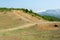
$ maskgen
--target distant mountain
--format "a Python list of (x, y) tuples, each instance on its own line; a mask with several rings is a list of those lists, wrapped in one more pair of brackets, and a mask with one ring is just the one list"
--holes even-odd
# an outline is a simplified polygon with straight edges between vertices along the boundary
[(51, 16), (55, 17), (60, 18), (60, 9), (55, 9), (57, 10), (47, 10), (43, 12), (39, 12), (40, 15), (45, 16)]

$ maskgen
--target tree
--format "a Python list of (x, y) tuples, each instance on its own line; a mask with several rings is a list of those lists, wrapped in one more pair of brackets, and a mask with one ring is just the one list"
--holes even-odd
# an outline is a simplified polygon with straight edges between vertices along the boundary
[(28, 11), (28, 9), (25, 9), (26, 14)]
[(29, 13), (33, 13), (32, 9), (31, 11), (30, 9)]

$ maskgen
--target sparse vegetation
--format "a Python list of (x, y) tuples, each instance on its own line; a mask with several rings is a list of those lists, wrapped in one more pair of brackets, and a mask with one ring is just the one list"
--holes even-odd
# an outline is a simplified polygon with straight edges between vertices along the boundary
[[(45, 31), (47, 30), (42, 31), (40, 27), (42, 25), (37, 24), (28, 28), (20, 29), (6, 32), (0, 32), (0, 40), (59, 40), (60, 38), (59, 34), (60, 36), (60, 30), (50, 30), (52, 31), (49, 30)], [(40, 19), (41, 16), (42, 18), (50, 21), (60, 21), (60, 20), (54, 17), (46, 16), (42, 16), (36, 13), (31, 10), (26, 9), (22, 8), (23, 9), (17, 8), (0, 8), (0, 11), (4, 11), (1, 13), (0, 14), (0, 30), (3, 29), (3, 30), (6, 29), (16, 27), (30, 23), (29, 21), (25, 20), (24, 21), (25, 18), (25, 16), (24, 19), (21, 19), (24, 18), (21, 16), (23, 16), (24, 15), (20, 16), (18, 14), (18, 16), (13, 14), (13, 13), (8, 12), (8, 11), (15, 10), (23, 10), (23, 12), (24, 12), (31, 15), (36, 17)], [(5, 10), (7, 12), (4, 12)], [(47, 26), (46, 23), (45, 25)], [(29, 17), (28, 15), (27, 17)], [(22, 18), (19, 18), (21, 17), (22, 17)], [(5, 13), (7, 14), (4, 14)], [(15, 14), (16, 14), (16, 13), (15, 12)], [(20, 15), (21, 15), (21, 14), (20, 13)], [(34, 20), (35, 20), (35, 19), (34, 18)], [(50, 26), (50, 25), (49, 24), (49, 26)], [(56, 26), (56, 25), (55, 24), (55, 26)], [(45, 26), (44, 27), (45, 29)], [(39, 28), (39, 29), (38, 30), (38, 28)]]
[[(37, 30), (36, 26), (32, 26), (32, 27), (24, 29), (20, 29), (8, 32), (0, 33), (1, 37), (2, 37), (4, 38), (0, 38), (0, 39), (4, 39), (8, 40), (10, 37), (10, 40), (19, 40), (17, 39), (21, 40), (19, 39), (24, 40), (56, 40), (54, 39), (59, 40), (60, 38), (59, 34), (60, 36), (60, 30), (55, 30), (47, 31), (43, 31), (39, 30), (41, 31)], [(13, 38), (14, 37), (16, 38)]]
[(60, 21), (60, 19), (55, 17), (49, 16), (42, 16), (36, 13), (31, 10), (30, 10), (23, 8), (0, 8), (0, 11), (6, 11), (17, 10), (22, 10), (22, 11), (32, 15), (33, 16), (34, 16), (40, 19), (41, 18), (42, 18), (49, 21)]
[(44, 20), (53, 21), (60, 21), (60, 19), (52, 16), (42, 16), (42, 18), (46, 19)]
[(17, 10), (22, 10), (22, 11), (32, 15), (33, 16), (34, 16), (40, 19), (41, 15), (40, 15), (36, 13), (31, 10), (30, 10), (23, 8), (0, 8), (0, 10), (1, 12), (6, 11)]
[(24, 20), (21, 18), (16, 17), (16, 15), (14, 15), (14, 14), (7, 11), (8, 12), (4, 12), (0, 13), (0, 31), (2, 29), (13, 28), (14, 27), (23, 25), (29, 23), (28, 21)]

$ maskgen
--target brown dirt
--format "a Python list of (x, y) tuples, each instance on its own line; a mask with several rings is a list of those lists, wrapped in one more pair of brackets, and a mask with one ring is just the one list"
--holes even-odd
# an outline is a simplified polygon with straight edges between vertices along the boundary
[[(42, 23), (38, 24), (37, 29), (40, 30), (56, 30), (60, 29), (60, 22), (40, 22)], [(58, 25), (58, 27), (53, 26), (55, 25)]]

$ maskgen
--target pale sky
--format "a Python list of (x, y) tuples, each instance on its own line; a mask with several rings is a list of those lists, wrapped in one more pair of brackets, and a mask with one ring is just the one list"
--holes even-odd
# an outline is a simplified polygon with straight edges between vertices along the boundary
[(0, 0), (0, 7), (7, 7), (20, 8), (25, 8), (32, 9), (34, 11), (39, 12), (37, 11), (42, 11), (50, 9), (60, 9), (60, 0)]

